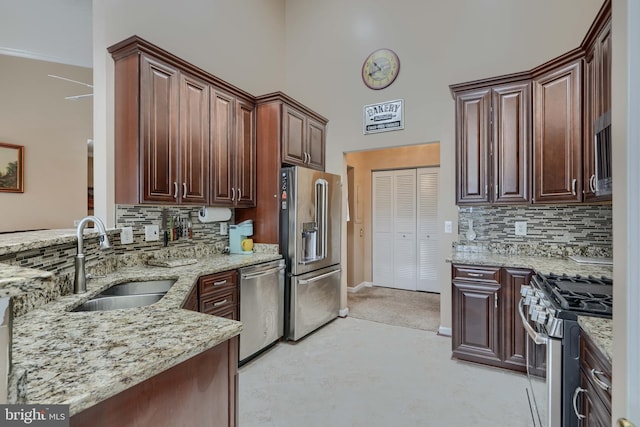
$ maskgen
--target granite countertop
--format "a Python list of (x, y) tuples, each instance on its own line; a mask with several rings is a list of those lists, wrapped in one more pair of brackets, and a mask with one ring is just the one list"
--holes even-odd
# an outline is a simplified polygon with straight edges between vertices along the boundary
[[(0, 256), (7, 254), (52, 246), (58, 244), (70, 243), (71, 242), (77, 243), (77, 231), (74, 227), (73, 229), (51, 229), (23, 232), (5, 233), (0, 235)], [(92, 228), (86, 228), (83, 232), (83, 236), (88, 237), (95, 237), (99, 236), (98, 231)], [(120, 228), (111, 228), (106, 230), (109, 236), (115, 235), (120, 233)]]
[(542, 274), (548, 274), (552, 273), (556, 274), (579, 275), (585, 276), (590, 275), (597, 277), (603, 276), (608, 278), (612, 278), (613, 272), (612, 266), (600, 264), (581, 264), (567, 258), (539, 257), (519, 255), (507, 255), (484, 252), (453, 252), (451, 257), (446, 260), (455, 264), (461, 264), (482, 265), (500, 267), (527, 268)]
[(581, 328), (586, 332), (610, 363), (612, 363), (613, 357), (613, 321), (610, 319), (601, 318), (589, 316), (579, 316), (578, 322)]
[[(13, 360), (14, 370), (26, 372), (24, 395), (19, 403), (69, 404), (71, 416), (239, 334), (242, 328), (242, 323), (223, 318), (181, 309), (187, 295), (200, 276), (282, 258), (279, 254), (262, 253), (249, 255), (221, 255), (198, 259), (197, 263), (171, 268), (143, 265), (122, 268), (101, 278), (88, 279), (86, 293), (67, 295), (15, 319), (14, 323)], [(176, 283), (159, 302), (145, 307), (99, 312), (68, 312), (73, 308), (114, 284), (132, 280), (151, 280), (177, 278)]]
[[(613, 266), (598, 264), (581, 264), (566, 258), (540, 257), (517, 255), (507, 255), (484, 252), (458, 252), (454, 251), (447, 261), (458, 264), (482, 265), (500, 267), (527, 268), (542, 274), (560, 274), (602, 277), (613, 278)], [(583, 329), (610, 360), (612, 359), (612, 341), (613, 337), (611, 320), (587, 316), (579, 316), (579, 324)]]

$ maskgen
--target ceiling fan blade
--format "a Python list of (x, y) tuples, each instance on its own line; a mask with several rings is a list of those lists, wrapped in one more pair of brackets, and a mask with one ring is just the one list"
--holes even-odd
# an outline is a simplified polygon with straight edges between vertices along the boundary
[(83, 94), (85, 95), (68, 96), (63, 99), (70, 100), (76, 100), (88, 97), (92, 97), (94, 95), (92, 94)]
[(63, 77), (55, 75), (48, 74), (48, 77), (50, 77), (66, 81), (78, 84), (91, 88), (93, 88), (93, 85), (81, 82)]

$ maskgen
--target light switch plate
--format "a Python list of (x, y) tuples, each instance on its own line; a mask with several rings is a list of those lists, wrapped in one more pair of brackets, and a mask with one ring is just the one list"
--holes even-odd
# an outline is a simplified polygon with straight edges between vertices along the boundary
[(445, 221), (444, 224), (444, 233), (451, 234), (452, 232), (452, 221)]
[(220, 225), (220, 234), (223, 235), (227, 235), (228, 233), (228, 224), (225, 222), (221, 222)]
[(131, 244), (134, 242), (133, 233), (133, 228), (131, 227), (122, 227), (120, 235), (120, 240), (123, 245), (127, 244)]
[(515, 224), (515, 235), (520, 236), (526, 236), (527, 234), (527, 222), (525, 221), (516, 221)]
[(145, 241), (158, 241), (159, 239), (159, 226), (157, 225), (145, 225)]

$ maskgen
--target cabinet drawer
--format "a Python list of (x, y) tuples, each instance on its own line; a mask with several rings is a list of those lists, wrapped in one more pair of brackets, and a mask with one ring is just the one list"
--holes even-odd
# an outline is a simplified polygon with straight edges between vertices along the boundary
[(229, 307), (225, 306), (218, 309), (212, 310), (205, 314), (226, 318), (232, 320), (238, 320), (238, 311), (237, 306), (233, 306)]
[(212, 296), (206, 298), (202, 298), (200, 302), (200, 312), (208, 314), (212, 314), (212, 311), (222, 310), (229, 307), (235, 307), (237, 303), (237, 294), (235, 289), (227, 292), (216, 293)]
[(228, 272), (220, 273), (201, 277), (199, 281), (199, 285), (200, 299), (214, 293), (225, 290), (235, 290), (236, 286), (236, 271), (230, 271)]
[(500, 279), (500, 268), (496, 267), (490, 267), (466, 265), (452, 265), (452, 279), (462, 280), (477, 281), (499, 283)]
[[(588, 335), (582, 332), (580, 343), (580, 366), (588, 380), (592, 382), (596, 393), (605, 404), (610, 412), (611, 410), (611, 385), (612, 381), (611, 366), (599, 349), (595, 345)], [(606, 388), (607, 384), (610, 387)]]

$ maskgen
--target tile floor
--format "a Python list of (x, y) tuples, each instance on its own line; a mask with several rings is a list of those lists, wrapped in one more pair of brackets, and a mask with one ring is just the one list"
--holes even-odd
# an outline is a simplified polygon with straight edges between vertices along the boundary
[(239, 382), (239, 427), (427, 427), (464, 426), (485, 427), (506, 426), (515, 427), (532, 425), (525, 393), (526, 376), (507, 371), (451, 360), (451, 338), (439, 336), (433, 332), (390, 325), (352, 318), (336, 320), (295, 344), (281, 343), (240, 369)]

